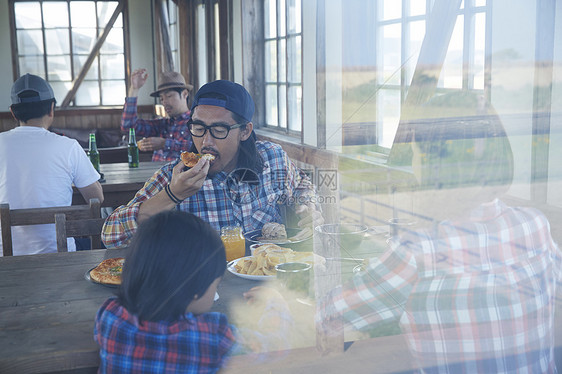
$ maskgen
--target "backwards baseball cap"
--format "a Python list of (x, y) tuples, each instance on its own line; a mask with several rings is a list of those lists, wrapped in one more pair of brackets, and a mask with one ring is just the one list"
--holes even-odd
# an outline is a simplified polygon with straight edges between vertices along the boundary
[[(251, 123), (255, 108), (253, 99), (246, 89), (242, 86), (233, 82), (225, 80), (216, 80), (202, 86), (196, 93), (191, 109), (192, 113), (196, 106), (201, 105), (209, 105), (222, 107), (240, 116)], [(210, 97), (201, 97), (206, 95), (215, 96), (220, 96), (220, 98)]]
[[(38, 76), (27, 73), (16, 80), (12, 86), (11, 91), (11, 98), (12, 104), (17, 104), (50, 100), (51, 99), (55, 99), (54, 93), (49, 83), (42, 78)], [(39, 96), (25, 97), (20, 97), (19, 95), (25, 91), (31, 91), (36, 92)]]
[(176, 72), (162, 72), (159, 77), (159, 82), (157, 90), (151, 93), (150, 96), (154, 97), (158, 97), (161, 92), (167, 90), (179, 88), (182, 89), (186, 89), (189, 91), (193, 89), (193, 86), (186, 84), (184, 77), (180, 73)]

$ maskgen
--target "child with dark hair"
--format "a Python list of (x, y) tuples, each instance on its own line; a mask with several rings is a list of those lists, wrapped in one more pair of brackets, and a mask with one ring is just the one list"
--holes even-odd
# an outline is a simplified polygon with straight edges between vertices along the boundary
[(97, 313), (94, 331), (95, 339), (100, 346), (100, 372), (216, 372), (223, 366), (225, 358), (235, 344), (235, 337), (225, 315), (209, 311), (213, 303), (216, 290), (226, 268), (226, 259), (224, 246), (217, 232), (207, 223), (191, 214), (174, 210), (157, 214), (141, 224), (132, 241), (123, 270), (122, 282), (117, 298), (109, 298)]

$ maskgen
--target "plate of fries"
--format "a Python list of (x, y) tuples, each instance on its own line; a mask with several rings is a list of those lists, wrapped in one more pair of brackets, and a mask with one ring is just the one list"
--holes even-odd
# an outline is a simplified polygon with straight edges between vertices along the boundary
[(249, 267), (254, 260), (253, 256), (247, 256), (232, 261), (228, 263), (227, 270), (233, 274), (240, 277), (245, 279), (256, 280), (265, 280), (270, 279), (275, 277), (275, 275), (258, 275), (248, 274)]
[(246, 279), (255, 280), (265, 280), (270, 279), (276, 276), (275, 266), (280, 263), (293, 262), (301, 262), (314, 263), (314, 256), (312, 252), (296, 252), (288, 248), (284, 248), (274, 244), (264, 244), (254, 250), (254, 255), (240, 258), (229, 262), (227, 266), (228, 271), (235, 275)]

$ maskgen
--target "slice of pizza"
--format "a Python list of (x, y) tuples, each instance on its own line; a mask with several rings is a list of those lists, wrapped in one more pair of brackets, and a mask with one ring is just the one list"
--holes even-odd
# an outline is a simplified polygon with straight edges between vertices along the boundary
[(208, 159), (209, 161), (213, 161), (215, 158), (215, 156), (211, 154), (198, 154), (191, 152), (190, 152), (185, 151), (180, 154), (180, 157), (185, 166), (190, 167), (190, 168), (196, 165), (199, 159), (202, 158)]
[(124, 258), (120, 257), (103, 260), (98, 266), (90, 271), (90, 278), (97, 283), (113, 285), (121, 285), (121, 280), (122, 270), (124, 262)]

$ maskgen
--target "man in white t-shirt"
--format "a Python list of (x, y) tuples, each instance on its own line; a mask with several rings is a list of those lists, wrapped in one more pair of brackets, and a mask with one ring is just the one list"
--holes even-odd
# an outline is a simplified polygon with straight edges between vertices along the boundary
[[(100, 176), (91, 163), (85, 152), (76, 140), (55, 134), (47, 130), (54, 118), (54, 109), (56, 102), (52, 88), (45, 80), (35, 75), (26, 74), (14, 82), (11, 91), (12, 104), (10, 109), (19, 126), (9, 131), (0, 133), (0, 203), (9, 203), (11, 209), (63, 206), (71, 206), (74, 184), (87, 202), (93, 197), (103, 201), (103, 190), (98, 180)], [(54, 224), (48, 225), (22, 226), (12, 228), (13, 254), (18, 255), (57, 252)], [(74, 239), (69, 241), (69, 251), (75, 250)], [(2, 247), (0, 242), (0, 256)]]

